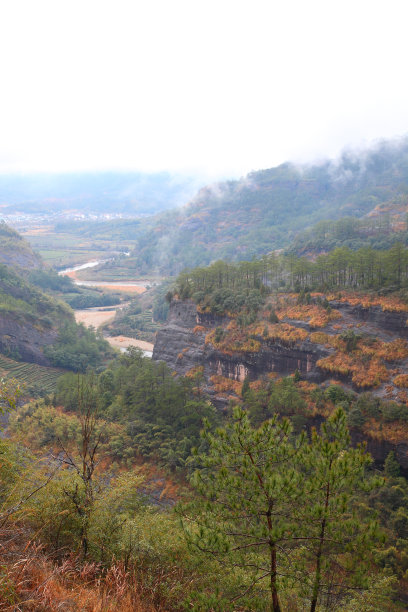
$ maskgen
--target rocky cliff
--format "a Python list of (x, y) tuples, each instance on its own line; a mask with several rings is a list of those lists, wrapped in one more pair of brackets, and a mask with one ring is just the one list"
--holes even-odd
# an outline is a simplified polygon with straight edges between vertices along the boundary
[[(153, 359), (165, 361), (176, 373), (184, 375), (193, 368), (203, 365), (206, 378), (216, 374), (242, 382), (246, 376), (253, 380), (267, 373), (275, 372), (283, 376), (291, 374), (297, 369), (305, 379), (317, 382), (323, 381), (328, 376), (317, 365), (318, 360), (333, 354), (333, 347), (308, 340), (287, 343), (275, 338), (256, 336), (261, 348), (256, 351), (233, 352), (217, 350), (211, 342), (206, 342), (206, 337), (209, 331), (217, 327), (225, 328), (230, 322), (229, 318), (201, 312), (192, 300), (183, 301), (175, 299), (171, 304), (167, 323), (157, 334), (153, 355)], [(391, 342), (399, 338), (408, 338), (407, 313), (385, 311), (379, 306), (364, 307), (360, 305), (352, 305), (346, 302), (332, 301), (330, 305), (341, 313), (341, 328), (346, 329), (354, 328), (361, 334)], [(306, 321), (290, 321), (308, 332), (313, 332), (313, 328)], [(331, 333), (335, 327), (340, 327), (338, 323), (329, 325), (325, 331)], [(399, 366), (408, 365), (405, 359)]]
[[(231, 326), (231, 318), (200, 311), (192, 300), (181, 301), (176, 299), (171, 303), (167, 324), (158, 332), (152, 359), (165, 361), (172, 370), (183, 376), (202, 366), (207, 391), (215, 405), (221, 408), (228, 403), (229, 395), (216, 390), (218, 377), (241, 382), (247, 377), (252, 381), (269, 375), (288, 376), (299, 370), (303, 381), (327, 384), (334, 379), (359, 392), (370, 390), (382, 398), (395, 400), (408, 406), (408, 395), (397, 381), (408, 381), (408, 345), (402, 338), (408, 338), (407, 311), (387, 311), (379, 305), (352, 304), (346, 301), (330, 301), (330, 307), (336, 310), (336, 317), (323, 327), (324, 331), (319, 332), (306, 321), (283, 318), (277, 327), (287, 324), (290, 329), (302, 330), (301, 338), (294, 341), (273, 337), (271, 333), (255, 335), (257, 350), (222, 350), (213, 341), (215, 328), (226, 330)], [(401, 416), (403, 425), (396, 435), (393, 430), (394, 425), (390, 424), (390, 431), (378, 432), (352, 428), (352, 436), (354, 443), (365, 440), (377, 464), (382, 463), (390, 450), (394, 450), (404, 472), (408, 474), (408, 438), (405, 434), (406, 418)], [(354, 332), (363, 345), (350, 353), (345, 352), (340, 333)], [(329, 370), (321, 365), (330, 360), (337, 366), (336, 358), (341, 358), (338, 371)], [(342, 374), (343, 358), (347, 366), (347, 359), (351, 360), (350, 370)], [(379, 383), (375, 382), (376, 376), (375, 367), (380, 372)]]
[(183, 375), (197, 366), (203, 366), (207, 382), (212, 374), (220, 375), (241, 382), (247, 377), (253, 380), (269, 372), (275, 372), (281, 375), (289, 375), (298, 369), (306, 379), (317, 381), (322, 380), (322, 374), (316, 367), (316, 361), (329, 355), (331, 350), (308, 341), (301, 342), (291, 346), (276, 340), (259, 338), (261, 345), (260, 351), (248, 352), (227, 353), (216, 349), (212, 344), (205, 341), (208, 331), (219, 326), (227, 326), (229, 317), (219, 317), (210, 313), (200, 313), (193, 301), (172, 300), (167, 324), (158, 332), (154, 348), (153, 359), (166, 361), (170, 368)]
[(51, 327), (47, 328), (39, 327), (36, 319), (26, 316), (22, 317), (15, 313), (2, 313), (0, 316), (0, 352), (7, 356), (20, 360), (48, 366), (52, 364), (50, 362), (43, 353), (43, 347), (54, 343), (57, 337), (57, 331)]

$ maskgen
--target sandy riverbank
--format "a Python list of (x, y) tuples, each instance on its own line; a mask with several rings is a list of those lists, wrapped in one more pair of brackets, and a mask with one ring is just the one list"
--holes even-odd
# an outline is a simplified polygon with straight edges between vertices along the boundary
[(77, 323), (83, 323), (87, 327), (93, 326), (93, 327), (97, 328), (114, 319), (116, 314), (116, 310), (102, 310), (104, 311), (89, 309), (82, 310), (75, 310), (75, 319)]
[(145, 351), (153, 352), (154, 344), (141, 340), (137, 340), (133, 338), (122, 336), (118, 336), (114, 337), (106, 337), (106, 339), (112, 346), (116, 348), (123, 349), (127, 348), (131, 346), (135, 346)]
[[(78, 323), (82, 323), (87, 327), (93, 326), (95, 329), (105, 324), (114, 319), (117, 310), (108, 310), (102, 311), (89, 309), (87, 310), (79, 310), (75, 311), (75, 318)], [(113, 348), (125, 349), (131, 346), (135, 346), (147, 352), (152, 353), (154, 344), (145, 341), (123, 336), (113, 336), (115, 337), (106, 336), (106, 339)]]

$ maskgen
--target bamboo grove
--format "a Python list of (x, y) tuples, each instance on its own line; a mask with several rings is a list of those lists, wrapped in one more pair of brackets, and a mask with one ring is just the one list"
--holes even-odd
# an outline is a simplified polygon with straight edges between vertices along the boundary
[(218, 289), (232, 289), (233, 291), (282, 289), (307, 290), (325, 290), (346, 288), (353, 289), (372, 289), (387, 288), (391, 290), (398, 290), (408, 285), (408, 249), (399, 243), (384, 251), (379, 251), (367, 246), (354, 252), (346, 247), (339, 247), (327, 254), (318, 256), (314, 261), (294, 255), (272, 253), (257, 260), (234, 263), (218, 261), (205, 268), (197, 268), (182, 272), (177, 279), (174, 291), (180, 298), (194, 297), (197, 292), (209, 293)]

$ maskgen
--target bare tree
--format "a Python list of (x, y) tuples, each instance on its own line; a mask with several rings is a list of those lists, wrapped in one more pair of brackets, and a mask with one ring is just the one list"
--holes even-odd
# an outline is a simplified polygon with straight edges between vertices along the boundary
[(64, 455), (54, 458), (74, 469), (82, 481), (82, 491), (77, 483), (72, 491), (64, 490), (65, 494), (70, 498), (81, 520), (80, 544), (83, 558), (87, 556), (89, 545), (88, 536), (90, 517), (94, 503), (94, 473), (98, 463), (96, 459), (98, 449), (102, 440), (104, 423), (101, 424), (99, 417), (99, 404), (95, 392), (95, 385), (93, 376), (86, 378), (78, 375), (77, 383), (78, 415), (81, 426), (81, 438), (78, 451), (78, 459), (74, 458), (64, 446), (59, 438), (59, 443)]

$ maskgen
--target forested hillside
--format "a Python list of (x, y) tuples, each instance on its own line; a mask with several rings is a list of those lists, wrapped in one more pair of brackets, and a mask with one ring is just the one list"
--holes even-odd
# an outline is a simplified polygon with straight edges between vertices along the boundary
[[(139, 250), (121, 259), (122, 275), (149, 270), (176, 271), (185, 263), (212, 261), (218, 254), (237, 261), (216, 261), (209, 266), (184, 270), (173, 283), (128, 305), (111, 327), (126, 334), (155, 333), (150, 320), (169, 318), (157, 337), (152, 361), (137, 350), (114, 356), (100, 335), (75, 324), (69, 307), (55, 301), (57, 294), (76, 304), (96, 300), (46, 268), (20, 274), (12, 267), (0, 266), (2, 320), (17, 325), (1, 336), (13, 344), (17, 328), (21, 347), (35, 345), (29, 329), (51, 334), (37, 340), (38, 355), (56, 368), (20, 363), (21, 353), (0, 358), (0, 371), (16, 373), (0, 383), (0, 411), (9, 410), (7, 438), (0, 438), (0, 546), (0, 604), (41, 611), (106, 609), (121, 612), (305, 611), (369, 612), (401, 610), (408, 599), (408, 483), (408, 252), (404, 237), (406, 232), (405, 171), (408, 144), (384, 146), (359, 158), (303, 169), (286, 165), (204, 191), (184, 210), (147, 224), (115, 225), (114, 232), (139, 231)], [(299, 228), (317, 221), (319, 225), (300, 235), (293, 247), (277, 252)], [(18, 388), (27, 375), (43, 380), (43, 389)], [(18, 401), (26, 393), (32, 401)], [(107, 225), (97, 225), (103, 236)]]
[[(385, 143), (370, 151), (345, 155), (335, 162), (326, 162), (319, 165), (300, 167), (288, 163), (272, 169), (253, 172), (241, 180), (221, 183), (202, 189), (188, 205), (181, 209), (163, 214), (138, 235), (138, 243), (130, 259), (120, 263), (124, 268), (135, 269), (140, 273), (156, 271), (167, 274), (175, 274), (185, 267), (207, 264), (216, 259), (245, 260), (289, 245), (299, 232), (321, 220), (372, 216), (371, 226), (375, 236), (380, 234), (385, 246), (389, 246), (393, 239), (386, 238), (394, 223), (400, 224), (393, 229), (406, 230), (405, 219), (408, 208), (408, 141), (397, 143)], [(358, 225), (346, 239), (353, 239), (358, 233)], [(365, 234), (364, 225), (360, 229), (360, 234)]]
[(27, 243), (12, 229), (2, 222), (0, 226), (0, 256), (7, 264), (0, 263), (0, 352), (6, 357), (27, 362), (78, 370), (84, 370), (89, 366), (97, 366), (113, 354), (107, 343), (93, 332), (75, 323), (73, 311), (59, 296), (70, 295), (74, 298), (76, 294), (70, 294), (74, 289), (73, 283), (44, 268), (41, 259), (35, 255)]

